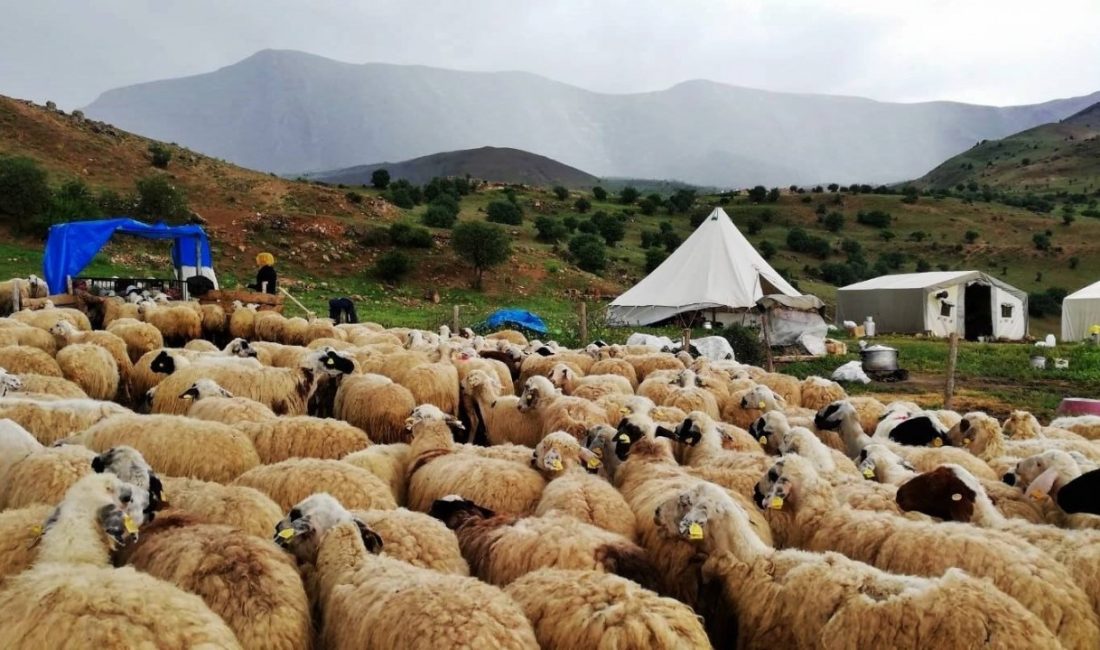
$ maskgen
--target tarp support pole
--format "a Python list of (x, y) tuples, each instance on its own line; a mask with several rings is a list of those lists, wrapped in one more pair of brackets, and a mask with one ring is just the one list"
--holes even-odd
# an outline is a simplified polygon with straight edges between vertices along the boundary
[(585, 301), (581, 301), (579, 307), (579, 327), (580, 341), (582, 346), (587, 344), (588, 340), (588, 329), (587, 306)]
[(455, 336), (459, 333), (460, 317), (460, 306), (456, 304), (453, 306), (452, 323), (452, 332)]
[(774, 372), (774, 362), (771, 349), (770, 340), (768, 333), (768, 313), (766, 310), (762, 313), (761, 322), (764, 341), (766, 357), (766, 370), (769, 372)]
[(947, 376), (944, 394), (944, 409), (949, 411), (952, 407), (952, 403), (955, 389), (955, 378), (959, 341), (958, 332), (951, 332), (949, 339), (949, 353), (946, 372)]

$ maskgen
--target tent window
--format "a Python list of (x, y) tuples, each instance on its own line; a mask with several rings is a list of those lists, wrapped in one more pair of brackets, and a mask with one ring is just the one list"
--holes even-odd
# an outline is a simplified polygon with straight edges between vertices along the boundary
[(1011, 319), (1013, 311), (1013, 305), (1005, 303), (1000, 304), (1001, 318), (1006, 319)]
[(940, 316), (945, 317), (950, 317), (953, 305), (945, 300), (941, 300), (940, 307)]

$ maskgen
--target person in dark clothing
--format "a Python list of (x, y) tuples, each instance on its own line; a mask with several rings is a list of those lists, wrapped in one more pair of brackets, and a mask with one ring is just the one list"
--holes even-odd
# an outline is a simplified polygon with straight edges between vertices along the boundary
[(259, 292), (265, 291), (270, 294), (277, 294), (277, 274), (274, 268), (275, 260), (272, 254), (264, 251), (256, 256), (256, 264), (260, 267), (257, 273), (256, 283), (248, 285), (249, 288)]

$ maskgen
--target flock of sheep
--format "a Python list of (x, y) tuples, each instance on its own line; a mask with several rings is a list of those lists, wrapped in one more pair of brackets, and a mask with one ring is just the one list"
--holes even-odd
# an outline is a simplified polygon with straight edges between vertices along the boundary
[(507, 331), (482, 336), (292, 318), (239, 305), (228, 315), (218, 307), (107, 299), (92, 320), (80, 311), (49, 306), (0, 319), (0, 646), (4, 648), (677, 648), (1100, 648), (1100, 493), (1096, 488), (1100, 418), (1062, 419), (1045, 426), (1023, 411), (1001, 423), (985, 414), (924, 410), (911, 403), (847, 396), (840, 385), (814, 376), (803, 380), (726, 360), (599, 343), (574, 351)]

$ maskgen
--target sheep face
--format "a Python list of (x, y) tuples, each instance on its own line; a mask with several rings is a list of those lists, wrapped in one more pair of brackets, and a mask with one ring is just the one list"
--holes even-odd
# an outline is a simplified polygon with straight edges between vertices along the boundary
[(670, 438), (693, 447), (701, 441), (706, 431), (714, 428), (714, 424), (706, 414), (695, 410), (684, 420), (675, 432), (670, 431), (658, 425), (655, 432), (656, 436)]
[[(43, 525), (43, 535), (47, 534), (60, 518), (81, 513), (93, 513), (96, 524), (105, 536), (109, 550), (114, 553), (137, 540), (141, 513), (147, 502), (139, 491), (112, 474), (91, 474), (82, 478), (69, 489), (63, 501)], [(139, 517), (135, 522), (134, 511)]]
[(324, 348), (311, 355), (306, 359), (305, 363), (315, 371), (333, 377), (352, 373), (355, 369), (355, 365), (353, 360), (330, 348)]
[(783, 413), (777, 411), (764, 414), (750, 425), (749, 432), (766, 451), (772, 452), (777, 450), (780, 436), (789, 429), (789, 425)]
[(244, 358), (254, 358), (258, 356), (258, 352), (254, 349), (246, 339), (240, 338), (235, 338), (227, 344), (223, 351), (226, 355)]
[(333, 497), (327, 493), (319, 493), (310, 496), (292, 508), (286, 516), (276, 524), (274, 538), (275, 543), (291, 552), (300, 560), (310, 562), (316, 557), (317, 550), (326, 533), (338, 524), (351, 522), (357, 524), (363, 543), (368, 552), (376, 554), (382, 551), (382, 539), (362, 522), (356, 519)]
[(91, 463), (93, 471), (100, 474), (109, 473), (134, 486), (146, 491), (145, 506), (141, 510), (144, 523), (150, 522), (155, 518), (155, 513), (168, 505), (163, 493), (163, 487), (160, 479), (137, 450), (128, 446), (119, 446), (110, 449), (95, 457)]
[(770, 509), (781, 510), (787, 507), (795, 494), (795, 484), (792, 478), (785, 473), (788, 459), (781, 458), (758, 482), (754, 488), (754, 500), (761, 509)]
[(740, 404), (741, 408), (747, 410), (752, 409), (763, 410), (767, 408), (767, 403), (776, 401), (776, 396), (772, 390), (766, 386), (759, 385), (756, 386), (743, 396)]
[(215, 397), (232, 398), (232, 394), (212, 380), (208, 379), (200, 379), (195, 382), (185, 391), (178, 397), (181, 399), (192, 399), (196, 401), (206, 398)]
[(884, 475), (886, 466), (894, 465), (902, 467), (910, 471), (915, 471), (915, 467), (909, 462), (900, 457), (884, 445), (875, 443), (867, 445), (860, 451), (858, 468), (866, 480), (873, 480)]
[(549, 379), (556, 388), (561, 388), (571, 381), (575, 381), (575, 375), (571, 369), (565, 364), (557, 364), (552, 368)]
[(973, 515), (977, 491), (961, 478), (955, 466), (945, 465), (934, 470), (914, 477), (898, 488), (896, 499), (899, 507), (905, 511), (917, 511), (947, 521), (969, 522)]
[(412, 431), (416, 425), (428, 421), (436, 421), (445, 423), (451, 431), (453, 435), (457, 437), (460, 433), (464, 432), (465, 428), (461, 421), (431, 404), (421, 404), (413, 409), (410, 415), (405, 422), (406, 430)]
[(912, 416), (896, 412), (892, 417), (898, 420), (888, 434), (889, 439), (903, 445), (941, 447), (952, 443), (951, 438), (937, 419), (927, 414)]
[(150, 365), (151, 371), (155, 373), (170, 374), (174, 373), (176, 369), (176, 362), (173, 356), (167, 350), (162, 350), (152, 361)]
[(819, 410), (815, 416), (814, 423), (815, 427), (821, 430), (838, 430), (847, 418), (859, 419), (854, 406), (846, 400), (840, 400), (830, 404)]
[(708, 483), (702, 483), (689, 490), (672, 497), (657, 507), (654, 513), (654, 525), (661, 536), (668, 538), (678, 538), (694, 542), (704, 540), (709, 521), (728, 512), (728, 499), (718, 493), (720, 489)]
[(443, 522), (449, 529), (454, 530), (462, 526), (467, 522), (490, 518), (496, 516), (493, 511), (478, 505), (472, 501), (464, 499), (457, 495), (449, 495), (441, 499), (434, 501), (428, 512), (429, 515)]
[(1075, 460), (1067, 453), (1061, 450), (1049, 450), (1040, 454), (1034, 455), (1018, 462), (1014, 474), (1010, 474), (1015, 480), (1009, 482), (1007, 474), (1004, 481), (1012, 485), (1018, 485), (1023, 489), (1030, 485), (1033, 481), (1049, 469), (1054, 468), (1068, 476), (1073, 476), (1077, 474), (1079, 469)]
[(0, 397), (2, 397), (9, 392), (17, 392), (22, 389), (23, 384), (21, 380), (17, 375), (9, 374), (2, 368), (0, 368)]
[(526, 382), (517, 407), (520, 412), (526, 412), (537, 409), (544, 404), (556, 394), (554, 386), (548, 378), (540, 376), (535, 376), (530, 378)]

